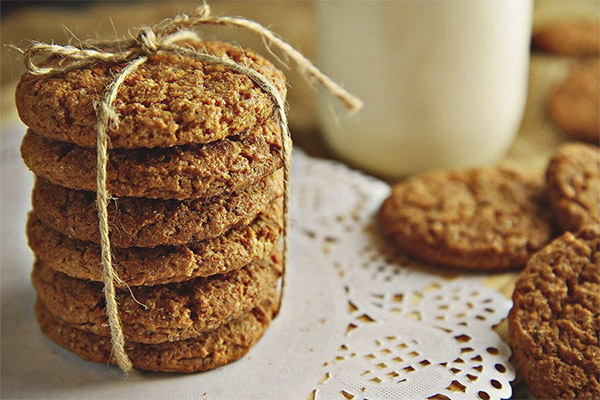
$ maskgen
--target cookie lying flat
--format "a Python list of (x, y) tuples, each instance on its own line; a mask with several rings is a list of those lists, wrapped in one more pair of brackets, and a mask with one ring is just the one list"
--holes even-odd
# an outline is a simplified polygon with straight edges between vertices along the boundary
[(542, 177), (528, 175), (509, 169), (488, 169), (483, 168), (464, 171), (432, 172), (396, 185), (380, 210), (380, 222), (386, 234), (411, 254), (426, 261), (454, 267), (474, 269), (497, 270), (523, 266), (531, 255), (548, 241), (551, 233)]
[[(111, 247), (112, 265), (121, 281), (115, 281), (116, 287), (125, 287), (120, 282), (132, 286), (148, 286), (185, 281), (190, 279), (225, 273), (236, 270), (252, 262), (262, 259), (271, 253), (280, 235), (282, 223), (282, 208), (279, 200), (249, 224), (232, 229), (221, 236), (207, 240), (179, 246), (160, 246), (150, 249), (137, 247), (125, 249)], [(75, 278), (102, 282), (102, 271), (99, 245), (71, 239), (43, 225), (32, 212), (27, 223), (27, 233), (29, 245), (36, 255), (47, 267)]]
[(574, 68), (569, 76), (551, 95), (548, 102), (548, 110), (550, 118), (562, 129), (577, 139), (588, 141), (596, 144), (600, 143), (600, 61), (590, 61)]
[[(189, 145), (169, 148), (114, 150), (110, 152), (107, 168), (107, 186), (110, 194), (114, 196), (144, 197), (170, 199), (207, 198), (244, 188), (272, 174), (282, 166), (280, 129), (277, 123), (271, 122), (238, 135), (204, 145)], [(21, 154), (26, 165), (36, 174), (45, 178), (58, 185), (78, 190), (96, 191), (96, 151), (66, 143), (48, 140), (28, 130), (21, 145)]]
[[(202, 334), (198, 338), (152, 345), (128, 342), (125, 343), (125, 349), (135, 368), (143, 370), (169, 372), (196, 372), (209, 370), (237, 360), (246, 354), (260, 338), (268, 326), (276, 311), (276, 301), (273, 299), (252, 310), (247, 314), (212, 331)], [(112, 351), (109, 337), (100, 336), (80, 330), (56, 317), (38, 300), (35, 307), (35, 314), (43, 333), (60, 346), (76, 354), (85, 360), (102, 363), (116, 363), (111, 357)]]
[[(131, 294), (125, 288), (117, 294), (118, 308), (126, 341), (151, 344), (181, 340), (197, 337), (202, 333), (212, 330), (246, 313), (266, 299), (275, 291), (281, 272), (280, 257), (275, 255), (224, 275), (216, 275), (184, 282), (150, 287), (131, 287)], [(40, 299), (52, 313), (66, 322), (76, 325), (79, 329), (103, 336), (110, 336), (104, 302), (103, 284), (95, 282), (87, 282), (56, 272), (37, 261), (33, 266), (32, 281)]]
[[(135, 246), (140, 247), (153, 247), (159, 245), (183, 245), (192, 242), (220, 236), (233, 227), (248, 224), (262, 211), (267, 209), (274, 200), (283, 194), (283, 175), (281, 171), (260, 182), (243, 190), (221, 197), (217, 197), (207, 200), (163, 200), (139, 198), (121, 198), (108, 202), (108, 218), (111, 245), (123, 248)], [(70, 190), (38, 178), (32, 194), (33, 209), (39, 219), (46, 225), (71, 238), (98, 243), (100, 242), (96, 204), (96, 194), (92, 192)]]
[(558, 55), (569, 56), (595, 56), (600, 55), (600, 25), (597, 21), (585, 20), (564, 20), (548, 24), (534, 31), (532, 37), (532, 48), (548, 52)]
[[(192, 143), (207, 143), (233, 135), (263, 124), (273, 115), (273, 100), (246, 76), (219, 65), (207, 65), (202, 61), (167, 53), (160, 53), (152, 56), (125, 80), (115, 102), (116, 111), (120, 121), (118, 129), (108, 129), (109, 142), (113, 148), (168, 147)], [(96, 147), (96, 116), (93, 104), (126, 63), (108, 65), (103, 63), (97, 63), (92, 66), (50, 76), (23, 75), (16, 89), (16, 105), (22, 121), (36, 132), (50, 139), (72, 143), (86, 147)], [(219, 56), (226, 56), (236, 63), (245, 65), (263, 74), (279, 91), (284, 98), (286, 93), (285, 79), (282, 73), (266, 60), (250, 50), (226, 43), (206, 42), (189, 42), (195, 48)]]
[(600, 225), (600, 150), (594, 146), (578, 143), (563, 145), (551, 160), (546, 173), (550, 204), (553, 213), (561, 228), (576, 232), (587, 224)]
[(600, 399), (600, 315), (600, 232), (598, 226), (589, 226), (576, 235), (567, 232), (532, 257), (516, 283), (513, 295), (513, 307), (509, 315), (509, 331), (515, 359), (522, 375), (536, 398), (545, 399)]

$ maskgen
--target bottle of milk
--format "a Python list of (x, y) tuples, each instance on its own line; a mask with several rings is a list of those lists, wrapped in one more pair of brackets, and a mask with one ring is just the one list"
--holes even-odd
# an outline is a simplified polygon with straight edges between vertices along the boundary
[(319, 95), (319, 117), (326, 141), (341, 158), (368, 171), (392, 177), (403, 176), (436, 167), (468, 166), (495, 162), (505, 154), (518, 131), (526, 100), (533, 1), (529, 0), (446, 0), (358, 1), (325, 1), (317, 2), (318, 60), (323, 70), (364, 101), (365, 107), (360, 113), (350, 116), (336, 109), (337, 105), (326, 95)]

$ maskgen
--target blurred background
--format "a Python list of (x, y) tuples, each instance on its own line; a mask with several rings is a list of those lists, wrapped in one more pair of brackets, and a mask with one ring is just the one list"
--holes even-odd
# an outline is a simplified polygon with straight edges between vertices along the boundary
[[(12, 44), (24, 48), (33, 40), (47, 42), (66, 43), (72, 35), (82, 39), (91, 37), (106, 38), (122, 37), (128, 34), (130, 28), (144, 24), (149, 25), (179, 13), (192, 11), (200, 2), (164, 1), (3, 1), (1, 3), (1, 41), (3, 45)], [(541, 55), (532, 59), (530, 82), (526, 112), (516, 141), (506, 157), (505, 162), (529, 165), (541, 165), (549, 153), (554, 149), (556, 142), (564, 140), (563, 134), (543, 118), (543, 102), (549, 90), (567, 74), (571, 59)], [(273, 30), (313, 61), (317, 62), (317, 38), (316, 19), (317, 3), (313, 1), (238, 1), (217, 0), (209, 2), (214, 15), (240, 15), (258, 21)], [(314, 155), (330, 157), (336, 157), (323, 142), (318, 122), (314, 88), (298, 75), (293, 66), (289, 69), (275, 62), (286, 74), (289, 84), (290, 124), (296, 145)], [(600, 4), (597, 0), (571, 0), (567, 1), (539, 0), (534, 3), (533, 27), (540, 26), (549, 21), (571, 17), (583, 17), (597, 20)], [(2, 45), (0, 63), (2, 120), (7, 121), (16, 117), (13, 102), (14, 87), (23, 70), (22, 61), (18, 54)], [(249, 46), (263, 54), (268, 55), (261, 41), (243, 31), (229, 28), (214, 28), (201, 33), (207, 37), (233, 41)], [(344, 85), (348, 83), (338, 71), (330, 69), (324, 71)], [(538, 148), (539, 157), (531, 157), (531, 139)], [(551, 132), (542, 141), (538, 137), (540, 131)]]

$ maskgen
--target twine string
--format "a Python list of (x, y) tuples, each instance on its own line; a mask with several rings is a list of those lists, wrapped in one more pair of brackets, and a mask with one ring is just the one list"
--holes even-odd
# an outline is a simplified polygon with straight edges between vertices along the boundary
[(127, 64), (114, 81), (109, 84), (102, 100), (95, 105), (97, 117), (96, 129), (97, 133), (97, 206), (101, 247), (102, 278), (104, 285), (104, 292), (112, 346), (112, 352), (118, 366), (126, 373), (132, 370), (132, 363), (125, 351), (125, 344), (123, 331), (119, 315), (114, 284), (115, 279), (119, 279), (112, 266), (112, 260), (109, 235), (108, 215), (107, 208), (109, 197), (107, 186), (108, 136), (106, 132), (108, 127), (117, 128), (118, 120), (113, 104), (117, 96), (119, 88), (128, 76), (146, 61), (147, 57), (140, 57)]
[[(97, 199), (101, 252), (102, 275), (112, 346), (112, 355), (120, 369), (127, 374), (132, 370), (132, 363), (126, 353), (124, 336), (115, 292), (114, 281), (120, 281), (112, 265), (107, 206), (110, 197), (107, 187), (107, 170), (109, 138), (106, 130), (118, 128), (118, 117), (114, 103), (120, 88), (127, 77), (147, 61), (148, 57), (161, 51), (182, 55), (213, 64), (220, 64), (248, 77), (271, 97), (281, 131), (282, 147), (281, 153), (284, 164), (284, 207), (282, 274), (281, 292), (277, 309), (280, 310), (285, 284), (285, 268), (287, 264), (289, 245), (289, 218), (291, 151), (291, 140), (284, 100), (275, 86), (262, 74), (247, 66), (239, 64), (228, 58), (215, 56), (173, 43), (196, 36), (190, 29), (202, 25), (214, 25), (242, 27), (262, 37), (265, 42), (273, 45), (294, 61), (305, 76), (314, 79), (325, 86), (332, 94), (343, 102), (349, 111), (356, 111), (362, 107), (362, 102), (325, 75), (299, 52), (272, 32), (258, 23), (239, 17), (211, 17), (209, 5), (204, 4), (195, 11), (191, 17), (184, 14), (163, 21), (151, 27), (141, 27), (138, 36), (130, 40), (100, 41), (82, 41), (79, 46), (34, 43), (23, 52), (26, 70), (33, 75), (52, 75), (86, 67), (98, 62), (117, 63), (128, 62), (107, 87), (101, 101), (95, 103), (97, 122), (95, 126), (97, 133)], [(58, 61), (48, 64), (34, 61), (39, 58), (52, 56)]]

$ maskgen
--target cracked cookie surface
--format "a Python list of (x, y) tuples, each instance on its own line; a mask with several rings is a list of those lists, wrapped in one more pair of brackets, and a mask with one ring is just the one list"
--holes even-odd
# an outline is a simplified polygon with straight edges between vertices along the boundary
[[(197, 337), (243, 315), (266, 299), (271, 298), (277, 287), (277, 281), (281, 274), (281, 259), (278, 254), (273, 254), (263, 260), (252, 263), (241, 269), (222, 275), (215, 275), (183, 282), (149, 287), (131, 287), (131, 292), (124, 288), (117, 292), (117, 303), (125, 340), (131, 342), (151, 344), (176, 341)], [(103, 283), (89, 282), (69, 277), (44, 266), (42, 262), (38, 261), (34, 265), (32, 276), (32, 283), (38, 294), (39, 298), (52, 314), (82, 330), (102, 336), (110, 336), (104, 302)]]
[[(130, 286), (150, 286), (184, 281), (196, 278), (226, 273), (241, 268), (250, 263), (265, 258), (274, 248), (282, 230), (282, 209), (280, 201), (276, 201), (265, 212), (261, 212), (250, 224), (231, 229), (221, 236), (178, 246), (159, 246), (152, 248), (124, 248), (111, 247), (112, 265), (120, 280), (115, 282), (115, 286), (124, 288), (123, 283)], [(27, 223), (27, 233), (29, 245), (36, 255), (47, 267), (75, 278), (102, 282), (102, 271), (99, 245), (69, 238), (48, 227), (44, 226), (32, 212)]]
[(551, 231), (542, 176), (525, 174), (515, 170), (500, 168), (480, 168), (461, 171), (437, 171), (413, 178), (394, 186), (390, 195), (385, 201), (380, 211), (380, 222), (385, 233), (409, 253), (428, 262), (460, 268), (494, 270), (522, 267), (530, 256), (549, 240)]
[[(183, 56), (166, 53), (159, 53), (152, 56), (126, 79), (119, 90), (115, 103), (116, 112), (119, 117), (118, 129), (108, 129), (109, 143), (114, 148), (165, 147), (178, 146), (191, 143), (208, 143), (241, 133), (256, 126), (262, 125), (273, 116), (273, 100), (248, 77), (221, 65), (207, 64), (202, 61)], [(94, 104), (102, 95), (108, 85), (126, 64), (113, 64), (97, 63), (92, 66), (48, 76), (23, 75), (16, 89), (16, 103), (19, 114), (24, 123), (41, 135), (53, 140), (73, 143), (83, 147), (96, 147), (96, 116)], [(285, 99), (286, 85), (284, 75), (265, 59), (248, 49), (222, 42), (201, 41), (186, 43), (197, 49), (222, 57), (226, 57), (261, 73), (273, 84)]]
[[(152, 371), (191, 373), (209, 370), (234, 361), (244, 356), (263, 334), (276, 312), (276, 299), (272, 298), (241, 317), (226, 324), (212, 331), (204, 333), (194, 339), (156, 344), (125, 343), (125, 350), (136, 369)], [(116, 363), (112, 356), (110, 338), (83, 331), (55, 316), (38, 300), (35, 306), (35, 314), (41, 329), (44, 334), (60, 346), (74, 353), (85, 360), (101, 363)]]
[[(275, 199), (283, 195), (283, 175), (280, 171), (260, 182), (243, 190), (207, 200), (164, 200), (140, 198), (120, 198), (108, 202), (109, 237), (112, 245), (121, 248), (134, 247), (152, 247), (160, 245), (184, 245), (192, 242), (220, 236), (233, 227), (249, 224), (260, 212), (268, 208)], [(32, 194), (33, 209), (39, 219), (46, 225), (71, 238), (98, 243), (100, 242), (96, 201), (96, 194), (92, 192), (72, 190), (53, 184), (46, 180), (38, 178)]]
[[(270, 121), (264, 125), (252, 129), (241, 134), (203, 145), (188, 145), (168, 148), (117, 150), (109, 151), (107, 166), (107, 189), (112, 196), (140, 197), (182, 200), (192, 198), (207, 198), (224, 195), (251, 185), (272, 174), (283, 165), (281, 153), (281, 132), (277, 122)], [(96, 191), (96, 169), (97, 157), (96, 150), (56, 141), (51, 141), (28, 130), (21, 145), (21, 157), (32, 172), (49, 180), (54, 184), (77, 190)]]
[(532, 257), (516, 282), (513, 294), (513, 307), (509, 315), (509, 330), (513, 354), (520, 371), (536, 398), (569, 399), (600, 399), (600, 231), (598, 226), (588, 226), (577, 234), (566, 232)]

